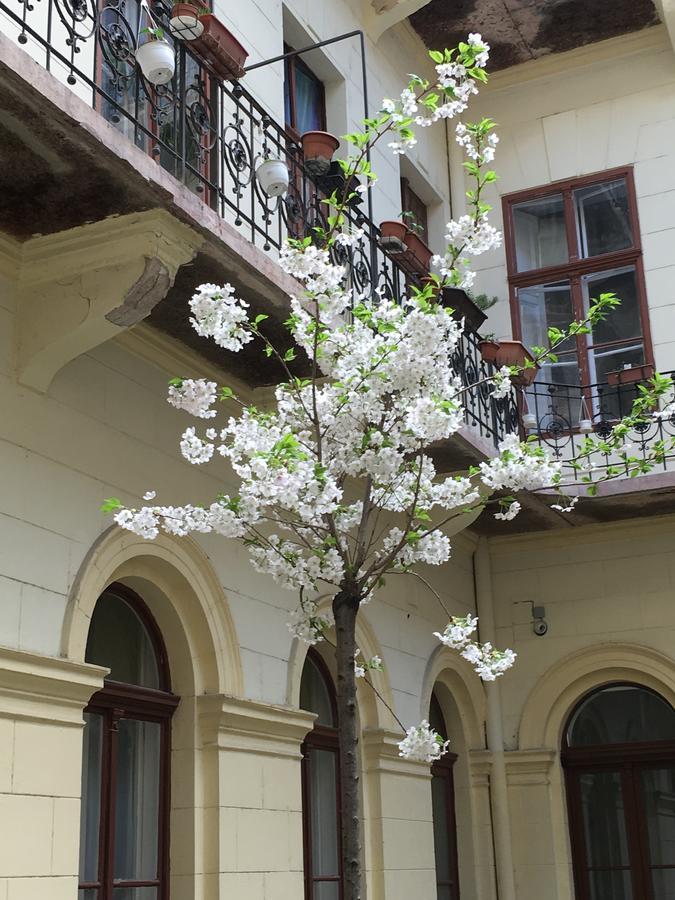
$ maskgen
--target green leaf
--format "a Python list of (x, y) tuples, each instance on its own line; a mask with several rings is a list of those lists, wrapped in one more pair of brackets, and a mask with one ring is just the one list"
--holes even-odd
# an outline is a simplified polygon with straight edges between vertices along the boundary
[(101, 512), (108, 513), (113, 512), (122, 508), (124, 506), (119, 499), (114, 497), (105, 499), (103, 503), (100, 508)]
[(434, 50), (429, 50), (429, 57), (437, 64), (442, 64), (444, 61), (444, 54), (438, 51)]

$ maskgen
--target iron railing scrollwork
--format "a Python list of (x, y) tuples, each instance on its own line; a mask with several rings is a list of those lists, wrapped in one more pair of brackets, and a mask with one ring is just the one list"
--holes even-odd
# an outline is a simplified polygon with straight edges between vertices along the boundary
[[(169, 172), (201, 196), (207, 205), (265, 251), (278, 252), (286, 235), (310, 235), (314, 226), (323, 222), (325, 214), (320, 194), (321, 180), (304, 167), (301, 147), (240, 82), (224, 82), (190, 51), (189, 44), (172, 38), (169, 29), (170, 5), (164, 0), (155, 0), (151, 12), (176, 52), (176, 71), (171, 83), (156, 88), (145, 80), (136, 64), (135, 53), (142, 40), (143, 13), (139, 0), (0, 0), (0, 29), (16, 39), (36, 59)], [(493, 399), (485, 380), (495, 369), (481, 360), (477, 335), (466, 331), (452, 362), (466, 385), (474, 385), (465, 393), (466, 421), (495, 444), (518, 425), (518, 407), (515, 392), (503, 400)], [(364, 231), (355, 246), (334, 251), (347, 269), (349, 284), (357, 294), (373, 296), (378, 292), (399, 302), (405, 295), (409, 278), (382, 247), (379, 228), (356, 206), (346, 212), (350, 224)], [(261, 189), (254, 173), (267, 156), (286, 160), (291, 183), (286, 196), (270, 198)]]
[[(623, 384), (562, 385), (540, 380), (526, 390), (524, 400), (529, 418), (522, 418), (531, 425), (525, 433), (535, 438), (569, 469), (571, 460), (576, 460), (587, 437), (591, 436), (606, 441), (613, 433), (614, 426), (632, 413), (634, 401), (640, 396), (639, 383)], [(662, 458), (656, 460), (657, 469), (668, 470), (672, 468), (675, 457), (675, 413), (664, 406), (646, 414), (637, 420), (620, 442), (609, 451), (596, 450), (591, 458), (594, 471), (617, 470), (627, 475), (630, 467), (620, 458), (623, 453), (642, 461), (654, 460), (654, 452), (663, 447)], [(675, 379), (675, 372), (664, 373)]]

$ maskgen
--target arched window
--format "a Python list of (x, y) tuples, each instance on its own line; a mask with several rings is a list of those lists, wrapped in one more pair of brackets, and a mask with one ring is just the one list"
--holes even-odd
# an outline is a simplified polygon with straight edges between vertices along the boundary
[(168, 854), (170, 722), (179, 699), (171, 694), (168, 667), (162, 639), (150, 613), (137, 595), (120, 585), (113, 585), (102, 594), (94, 608), (86, 650), (86, 661), (111, 669), (103, 689), (93, 696), (84, 714), (79, 900), (168, 900)]
[[(457, 755), (449, 752), (432, 765), (432, 800), (434, 843), (436, 867), (437, 900), (459, 900), (459, 880), (453, 768)], [(429, 716), (429, 724), (445, 739), (449, 738), (448, 731), (441, 707), (436, 695), (432, 693)]]
[(339, 758), (336, 699), (333, 682), (324, 662), (316, 652), (309, 650), (303, 669), (300, 692), (300, 708), (318, 714), (314, 727), (305, 740), (302, 749), (302, 779), (305, 891), (306, 900), (339, 900), (342, 896), (340, 803), (339, 798)]
[(675, 896), (675, 711), (662, 697), (646, 688), (630, 684), (613, 684), (586, 696), (576, 707), (568, 721), (564, 738), (562, 758), (566, 773), (570, 830), (577, 900), (666, 900)]

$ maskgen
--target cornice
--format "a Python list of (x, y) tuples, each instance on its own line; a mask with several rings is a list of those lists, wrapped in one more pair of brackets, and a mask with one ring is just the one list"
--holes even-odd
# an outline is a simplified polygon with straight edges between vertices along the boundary
[(4, 647), (0, 647), (0, 717), (38, 721), (48, 720), (56, 724), (83, 726), (82, 711), (93, 694), (103, 686), (103, 679), (108, 670), (101, 667)]
[(19, 242), (6, 235), (0, 234), (0, 274), (11, 280), (17, 280), (20, 270), (23, 245)]
[(204, 695), (198, 699), (198, 706), (206, 741), (222, 750), (236, 750), (265, 755), (300, 758), (300, 747), (307, 733), (312, 729), (316, 715), (296, 708), (276, 705), (225, 695)]
[(508, 781), (510, 785), (546, 784), (550, 783), (551, 772), (558, 759), (558, 752), (553, 749), (535, 749), (531, 750), (525, 750), (507, 751), (504, 755)]
[(398, 745), (402, 738), (401, 733), (382, 729), (367, 729), (363, 732), (361, 740), (364, 752), (364, 774), (382, 772), (426, 779), (431, 777), (430, 763), (406, 759), (401, 757)]

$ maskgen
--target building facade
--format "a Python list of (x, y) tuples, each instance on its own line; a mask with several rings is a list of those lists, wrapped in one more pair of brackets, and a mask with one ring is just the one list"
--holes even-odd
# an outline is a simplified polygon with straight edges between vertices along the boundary
[[(596, 291), (615, 290), (625, 302), (604, 333), (569, 346), (530, 389), (497, 406), (477, 392), (469, 396), (466, 426), (443, 457), (452, 472), (493, 454), (495, 443), (514, 423), (567, 459), (579, 438), (624, 413), (635, 388), (613, 372), (675, 371), (673, 292), (675, 217), (675, 20), (670, 1), (608, 4), (532, 3), (479, 1), (466, 21), (441, 1), (213, 4), (213, 12), (246, 44), (251, 65), (346, 34), (343, 40), (251, 70), (240, 82), (225, 80), (178, 41), (171, 84), (156, 90), (139, 78), (132, 54), (148, 14), (144, 3), (0, 2), (0, 181), (0, 900), (340, 900), (334, 664), (322, 645), (308, 652), (285, 627), (296, 598), (250, 568), (244, 548), (216, 538), (142, 540), (111, 526), (99, 505), (111, 494), (131, 503), (149, 489), (176, 503), (207, 501), (232, 479), (227, 469), (189, 467), (177, 451), (185, 417), (164, 402), (168, 377), (208, 376), (263, 404), (275, 374), (245, 356), (232, 360), (189, 332), (186, 301), (198, 283), (231, 281), (256, 309), (282, 321), (293, 284), (275, 262), (282, 237), (304, 231), (320, 213), (315, 182), (304, 166), (297, 138), (316, 127), (342, 135), (403, 87), (408, 72), (429, 72), (425, 43), (452, 44), (464, 30), (481, 30), (494, 47), (497, 70), (471, 111), (499, 122), (498, 175), (491, 199), (506, 245), (480, 259), (475, 292), (496, 298), (480, 331), (540, 344), (541, 331), (581, 314)], [(487, 686), (433, 637), (446, 615), (420, 583), (395, 584), (360, 614), (359, 647), (385, 664), (372, 678), (386, 705), (364, 684), (358, 689), (367, 898), (437, 897), (441, 900), (668, 900), (675, 895), (675, 605), (675, 481), (668, 461), (638, 478), (616, 477), (566, 515), (544, 498), (523, 498), (523, 514), (511, 524), (481, 516), (453, 534), (453, 561), (426, 575), (454, 614), (478, 613), (482, 638), (517, 651), (518, 663), (499, 683)], [(348, 261), (354, 284), (404, 292), (406, 275), (383, 247), (376, 224), (411, 210), (437, 251), (447, 218), (463, 213), (465, 180), (453, 134), (430, 128), (406, 159), (376, 148), (377, 189), (360, 206), (366, 236)], [(408, 725), (427, 718), (451, 740), (451, 754), (433, 769), (398, 757), (399, 731), (387, 705)], [(286, 196), (271, 200), (260, 188), (255, 171), (266, 158), (282, 158), (290, 173)], [(675, 432), (667, 417), (631, 436), (638, 453)], [(481, 366), (476, 334), (465, 334), (460, 363), (464, 371)], [(152, 14), (164, 22), (170, 10), (158, 4)]]

